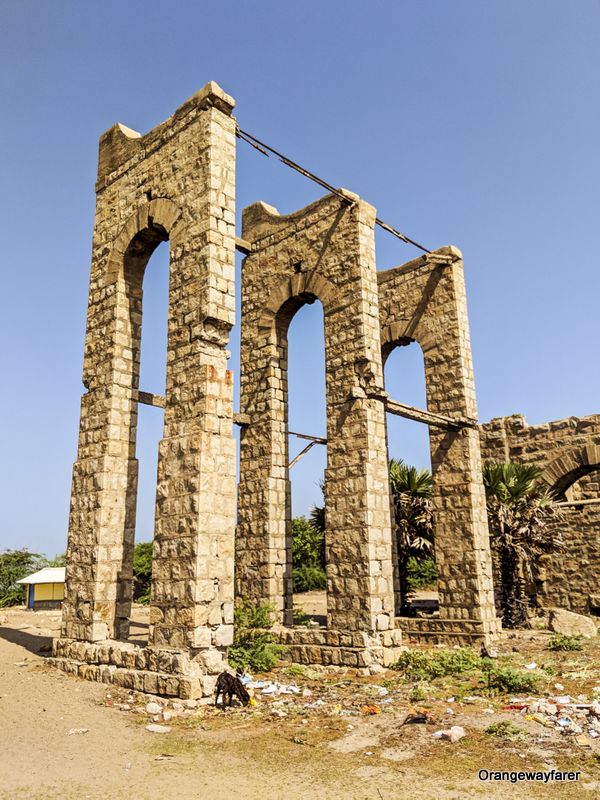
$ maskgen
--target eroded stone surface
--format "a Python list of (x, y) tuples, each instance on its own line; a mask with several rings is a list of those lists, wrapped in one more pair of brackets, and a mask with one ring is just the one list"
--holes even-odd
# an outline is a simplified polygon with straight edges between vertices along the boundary
[[(233, 638), (235, 461), (232, 421), (233, 375), (226, 369), (228, 334), (234, 321), (235, 125), (232, 99), (212, 82), (182, 105), (171, 118), (143, 136), (119, 124), (101, 136), (84, 370), (79, 446), (73, 476), (62, 639), (55, 641), (53, 663), (71, 673), (145, 692), (187, 699), (210, 695)], [(249, 249), (242, 271), (241, 400), (241, 460), (235, 569), (238, 595), (274, 603), (279, 615), (277, 636), (297, 662), (360, 667), (392, 663), (402, 649), (402, 631), (395, 622), (395, 557), (390, 504), (383, 363), (392, 348), (417, 339), (424, 351), (429, 410), (455, 418), (477, 418), (461, 256), (455, 248), (445, 248), (398, 268), (377, 274), (374, 250), (375, 209), (350, 192), (342, 197), (332, 194), (287, 217), (260, 202), (244, 211), (242, 237)], [(325, 324), (328, 459), (325, 479), (328, 604), (327, 630), (290, 630), (292, 615), (291, 524), (287, 414), (287, 330), (300, 306), (318, 300), (323, 304)], [(437, 563), (440, 575), (440, 619), (417, 621), (406, 629), (409, 637), (459, 642), (490, 638), (499, 628), (493, 609), (490, 559), (477, 430), (467, 429), (431, 433)], [(164, 407), (164, 433), (159, 452), (148, 647), (126, 645), (130, 612), (137, 481), (136, 430), (138, 402)], [(143, 275), (152, 251), (166, 239), (171, 243), (166, 397), (139, 385)]]
[(560, 501), (574, 503), (563, 508), (563, 518), (551, 524), (561, 531), (564, 543), (563, 550), (540, 559), (535, 572), (537, 597), (544, 607), (559, 607), (583, 614), (600, 614), (600, 597), (598, 591), (598, 576), (600, 572), (600, 504), (596, 502), (600, 497), (600, 415), (567, 418), (537, 425), (528, 425), (522, 414), (508, 417), (496, 418), (480, 426), (482, 453), (486, 461), (512, 461), (536, 465), (542, 469), (542, 476)]
[(235, 510), (235, 447), (232, 435), (232, 375), (227, 369), (227, 340), (234, 318), (235, 196), (235, 122), (231, 115), (233, 101), (215, 84), (209, 84), (163, 123), (142, 137), (117, 125), (101, 137), (83, 380), (87, 390), (82, 399), (78, 458), (74, 465), (62, 637), (87, 642), (126, 638), (130, 613), (137, 477), (135, 454), (138, 390), (139, 372), (143, 274), (150, 256), (160, 241), (170, 241), (170, 274), (167, 379), (163, 437), (160, 441), (149, 640), (155, 647), (192, 649), (217, 648), (224, 651), (232, 636), (234, 516)]

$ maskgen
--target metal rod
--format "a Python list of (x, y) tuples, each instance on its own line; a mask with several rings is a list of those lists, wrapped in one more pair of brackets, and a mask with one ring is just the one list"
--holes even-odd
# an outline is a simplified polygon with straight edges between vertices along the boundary
[[(239, 125), (236, 129), (236, 135), (241, 139), (256, 149), (267, 157), (271, 153), (281, 160), (284, 164), (298, 172), (340, 198), (346, 203), (352, 205), (353, 201), (341, 191), (303, 167), (249, 133), (239, 128)], [(410, 244), (416, 247), (426, 253), (430, 253), (430, 250), (386, 223), (382, 219), (376, 218), (375, 223), (383, 229), (395, 236), (405, 243)]]
[(292, 431), (288, 431), (288, 434), (304, 439), (309, 440), (315, 443), (323, 444), (327, 444), (327, 439), (322, 437), (318, 437), (300, 433)]
[(291, 469), (313, 446), (320, 442), (314, 441), (310, 441), (288, 465), (288, 469)]
[(477, 428), (477, 421), (460, 417), (454, 418), (410, 406), (388, 398), (385, 400), (386, 412), (436, 427), (447, 429), (460, 429), (466, 427)]
[(554, 504), (561, 507), (574, 507), (588, 505), (595, 505), (600, 504), (600, 498), (594, 498), (590, 499), (576, 501), (559, 501)]

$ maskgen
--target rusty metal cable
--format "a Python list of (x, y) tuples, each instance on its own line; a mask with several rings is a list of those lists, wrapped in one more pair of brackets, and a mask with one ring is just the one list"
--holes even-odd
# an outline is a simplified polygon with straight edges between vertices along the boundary
[[(338, 189), (308, 170), (298, 164), (246, 131), (236, 126), (236, 136), (247, 143), (267, 157), (272, 154), (278, 158), (281, 162), (340, 198), (347, 204), (352, 204), (352, 199)], [(414, 246), (426, 253), (431, 253), (431, 251), (411, 238), (389, 225), (377, 217), (375, 223), (383, 229), (400, 239), (401, 241)]]

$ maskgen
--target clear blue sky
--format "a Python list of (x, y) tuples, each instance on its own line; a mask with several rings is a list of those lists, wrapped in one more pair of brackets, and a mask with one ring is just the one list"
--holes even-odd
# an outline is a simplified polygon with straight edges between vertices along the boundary
[[(117, 121), (146, 133), (211, 78), (236, 98), (239, 124), (335, 184), (353, 189), (376, 206), (380, 217), (432, 248), (453, 242), (464, 252), (480, 419), (520, 412), (532, 423), (600, 411), (598, 302), (600, 297), (598, 246), (600, 131), (599, 76), (600, 4), (595, 0), (421, 0), (208, 3), (185, 1), (0, 0), (0, 169), (3, 230), (1, 312), (2, 435), (0, 548), (26, 546), (52, 555), (65, 548), (72, 464), (76, 451), (98, 136)], [(318, 303), (299, 312), (291, 331), (291, 425), (305, 432), (323, 433), (322, 329)], [(238, 210), (260, 198), (288, 213), (319, 197), (322, 191), (281, 165), (238, 143)], [(145, 284), (144, 386), (158, 391), (163, 380), (167, 247), (152, 257)], [(149, 538), (152, 524), (151, 490), (161, 412), (143, 408), (140, 424), (141, 496), (139, 538)], [(397, 400), (424, 403), (420, 352), (413, 346), (396, 353), (387, 372), (388, 387)], [(317, 500), (324, 453), (315, 448), (294, 471), (294, 513), (304, 513)], [(393, 423), (391, 454), (427, 465), (425, 431)], [(377, 238), (378, 269), (408, 261), (417, 252), (382, 232)], [(232, 337), (232, 367), (236, 369), (239, 331)]]

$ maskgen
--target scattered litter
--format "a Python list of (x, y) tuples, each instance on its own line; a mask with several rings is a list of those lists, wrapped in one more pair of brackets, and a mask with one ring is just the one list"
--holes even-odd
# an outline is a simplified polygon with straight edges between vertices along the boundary
[(300, 688), (296, 685), (288, 685), (275, 682), (259, 687), (256, 683), (251, 688), (261, 688), (261, 693), (264, 695), (295, 694), (300, 694)]
[(427, 714), (409, 714), (402, 723), (402, 725), (413, 724), (425, 724), (428, 722), (428, 718)]
[(378, 706), (369, 704), (362, 706), (360, 710), (362, 714), (367, 715), (375, 715), (381, 713), (381, 708)]
[(564, 685), (561, 684), (561, 683), (558, 683), (554, 684), (554, 689), (555, 689), (560, 692), (563, 691), (564, 691)]
[(553, 698), (555, 703), (559, 705), (567, 705), (571, 703), (572, 702), (572, 698), (568, 695), (562, 695), (554, 698)]
[(466, 735), (464, 729), (460, 726), (453, 726), (447, 730), (442, 730), (435, 732), (431, 737), (439, 739), (444, 739), (454, 743), (458, 741)]
[(389, 694), (389, 690), (387, 688), (383, 687), (378, 687), (377, 686), (378, 690), (377, 692), (378, 696), (383, 697)]
[(67, 735), (76, 735), (85, 734), (90, 731), (89, 730), (88, 728), (71, 728), (67, 733)]
[(525, 664), (525, 669), (532, 670), (537, 668), (537, 664), (534, 662), (532, 662), (526, 665)]
[(148, 724), (145, 729), (150, 732), (155, 733), (163, 734), (171, 732), (171, 727), (158, 724)]
[(483, 709), (483, 713), (486, 714), (494, 714), (495, 712), (493, 708), (492, 707), (488, 707), (488, 708)]

